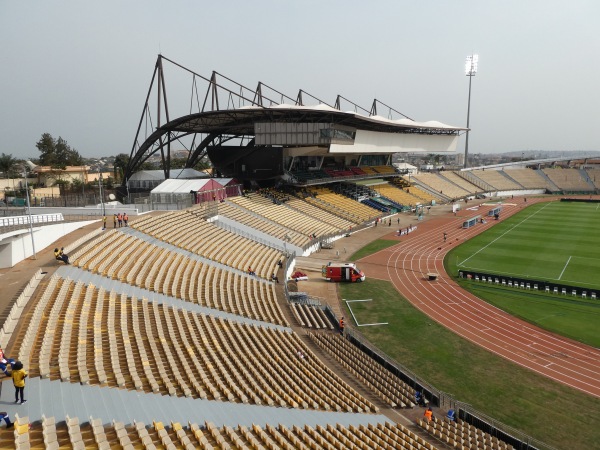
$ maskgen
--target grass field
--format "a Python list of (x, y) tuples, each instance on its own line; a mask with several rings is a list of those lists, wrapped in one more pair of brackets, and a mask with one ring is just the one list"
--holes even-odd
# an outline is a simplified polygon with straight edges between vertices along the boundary
[[(600, 209), (597, 204), (550, 202), (534, 205), (495, 226), (451, 251), (445, 259), (446, 270), (452, 275), (457, 275), (458, 266), (489, 273), (527, 277), (584, 287), (590, 291), (597, 290), (600, 298), (600, 234), (597, 223), (600, 218)], [(600, 347), (600, 301), (531, 291), (527, 291), (457, 279), (461, 286), (481, 298), (513, 315), (548, 330), (596, 347)]]
[(597, 448), (600, 441), (600, 429), (597, 425), (597, 419), (600, 415), (600, 399), (589, 396), (543, 377), (494, 355), (459, 337), (430, 319), (415, 308), (397, 292), (391, 283), (368, 278), (366, 283), (339, 284), (340, 294), (343, 299), (373, 299), (372, 302), (352, 303), (352, 310), (360, 323), (388, 322), (388, 325), (362, 327), (358, 329), (367, 339), (387, 354), (441, 390), (452, 394), (457, 399), (471, 404), (481, 411), (556, 448), (573, 450), (578, 449)]
[(458, 269), (466, 269), (480, 272), (527, 278), (534, 280), (547, 281), (581, 287), (591, 290), (597, 290), (600, 298), (600, 234), (599, 230), (600, 214), (600, 204), (557, 202), (548, 202), (531, 206), (522, 212), (497, 224), (486, 232), (472, 239), (452, 251), (447, 258), (447, 268), (450, 274), (456, 274)]

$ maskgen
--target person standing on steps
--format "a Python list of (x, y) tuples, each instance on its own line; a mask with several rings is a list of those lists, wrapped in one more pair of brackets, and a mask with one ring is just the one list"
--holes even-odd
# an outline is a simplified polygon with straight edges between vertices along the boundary
[(340, 319), (339, 323), (340, 333), (342, 336), (344, 333), (344, 318), (343, 315)]
[(20, 361), (16, 361), (12, 369), (11, 376), (13, 380), (13, 384), (15, 387), (15, 403), (19, 403), (19, 397), (21, 405), (27, 401), (24, 397), (25, 379), (27, 376), (27, 372), (24, 370), (23, 365)]

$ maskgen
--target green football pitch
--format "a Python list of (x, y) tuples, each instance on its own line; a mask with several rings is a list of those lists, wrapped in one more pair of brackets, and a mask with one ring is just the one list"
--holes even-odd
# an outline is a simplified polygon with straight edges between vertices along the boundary
[(459, 269), (544, 281), (548, 281), (600, 291), (600, 203), (559, 202), (555, 201), (533, 205), (523, 211), (500, 223), (452, 251), (447, 262), (452, 274)]

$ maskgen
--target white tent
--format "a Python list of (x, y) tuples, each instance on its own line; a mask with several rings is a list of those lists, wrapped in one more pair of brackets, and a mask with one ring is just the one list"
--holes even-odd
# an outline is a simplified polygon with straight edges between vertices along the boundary
[[(128, 181), (130, 189), (131, 188), (151, 189), (157, 187), (161, 182), (165, 180), (164, 171), (162, 170), (142, 170), (133, 174)], [(172, 169), (169, 173), (169, 179), (185, 180), (190, 179), (199, 179), (203, 178), (206, 179), (207, 175), (206, 173), (198, 171), (194, 169), (186, 168), (188, 169)]]

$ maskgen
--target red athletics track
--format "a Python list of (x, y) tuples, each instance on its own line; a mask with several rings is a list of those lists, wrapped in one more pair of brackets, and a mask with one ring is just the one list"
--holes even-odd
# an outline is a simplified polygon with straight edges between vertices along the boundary
[[(493, 219), (469, 229), (462, 229), (461, 224), (466, 219), (482, 213), (484, 218), (492, 206), (482, 206), (479, 211), (460, 211), (456, 217), (452, 215), (432, 219), (420, 224), (416, 230), (403, 237), (401, 243), (360, 260), (360, 268), (374, 278), (378, 277), (390, 280), (399, 292), (417, 308), (433, 319), (457, 334), (486, 349), (511, 361), (554, 380), (600, 398), (600, 350), (546, 331), (512, 316), (481, 300), (459, 287), (446, 273), (443, 266), (444, 257), (450, 249), (498, 223)], [(521, 210), (526, 203), (520, 198), (504, 203), (501, 215), (502, 220)], [(428, 281), (426, 275), (429, 271), (440, 274), (437, 281)], [(549, 199), (528, 199), (530, 204)], [(447, 243), (443, 242), (443, 232), (448, 232)]]

